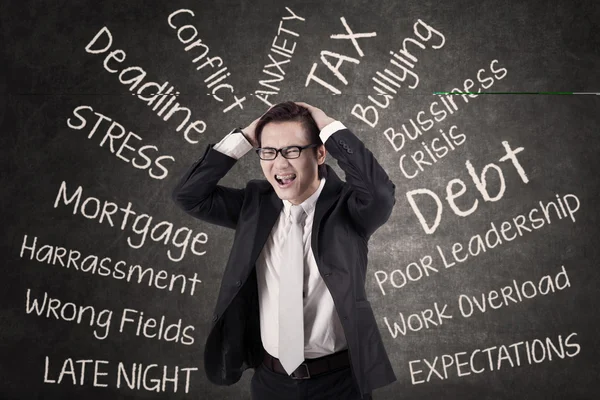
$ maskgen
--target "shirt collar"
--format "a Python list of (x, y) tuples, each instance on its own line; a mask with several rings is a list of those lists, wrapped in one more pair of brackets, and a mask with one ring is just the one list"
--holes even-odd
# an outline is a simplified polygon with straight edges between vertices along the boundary
[[(326, 178), (321, 178), (319, 186), (315, 192), (308, 198), (303, 202), (300, 205), (308, 215), (309, 214), (314, 211), (316, 204), (318, 198), (325, 184)], [(283, 202), (285, 215), (289, 217), (291, 208), (293, 204), (287, 200), (284, 199)]]

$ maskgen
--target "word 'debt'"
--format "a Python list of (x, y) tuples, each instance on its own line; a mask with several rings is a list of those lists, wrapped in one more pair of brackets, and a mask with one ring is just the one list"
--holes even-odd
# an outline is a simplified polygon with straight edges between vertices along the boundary
[[(407, 191), (406, 196), (421, 225), (426, 233), (430, 234), (434, 233), (441, 221), (443, 206), (439, 196), (431, 190), (424, 188)], [(505, 179), (501, 168), (497, 165), (493, 163), (488, 164), (483, 168), (480, 177), (476, 172), (471, 162), (467, 159), (466, 167), (474, 183), (476, 188), (486, 202), (494, 202), (499, 200), (503, 197), (505, 190)], [(458, 216), (465, 217), (474, 213), (478, 206), (478, 199), (475, 199), (471, 207), (465, 210), (461, 210), (456, 203), (455, 200), (464, 194), (467, 189), (465, 184), (462, 179), (455, 178), (448, 182), (446, 188), (446, 199), (452, 211)], [(506, 140), (502, 142), (507, 154), (498, 160), (502, 162), (510, 160), (524, 183), (528, 183), (528, 179), (523, 168), (517, 159), (516, 155), (524, 150), (523, 146), (513, 150)], [(426, 195), (435, 201), (436, 207), (436, 215), (433, 223), (429, 224), (416, 202), (414, 197), (418, 196), (422, 196)], [(500, 186), (496, 194), (492, 195), (488, 191), (486, 179), (489, 169), (494, 169), (500, 182)], [(455, 186), (461, 187), (458, 191), (453, 190)]]

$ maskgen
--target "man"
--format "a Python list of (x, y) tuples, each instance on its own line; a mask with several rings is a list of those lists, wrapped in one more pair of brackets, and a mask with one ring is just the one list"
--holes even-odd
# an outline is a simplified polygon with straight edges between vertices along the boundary
[[(274, 106), (244, 129), (235, 129), (216, 145), (209, 145), (205, 153), (183, 176), (173, 192), (173, 200), (188, 214), (208, 222), (235, 229), (234, 242), (224, 274), (204, 354), (206, 374), (212, 383), (230, 385), (240, 380), (244, 369), (255, 368), (251, 386), (252, 399), (370, 399), (373, 390), (396, 380), (365, 291), (368, 240), (375, 230), (386, 222), (395, 203), (395, 186), (373, 155), (353, 133), (319, 109), (304, 103), (286, 102)], [(266, 180), (251, 180), (243, 190), (219, 186), (219, 182), (239, 158), (255, 147)], [(324, 162), (328, 152), (332, 155), (346, 174), (346, 183)]]

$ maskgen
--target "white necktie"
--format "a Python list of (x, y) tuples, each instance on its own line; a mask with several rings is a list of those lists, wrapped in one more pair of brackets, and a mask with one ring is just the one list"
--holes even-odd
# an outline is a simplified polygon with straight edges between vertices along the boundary
[(304, 266), (303, 235), (303, 224), (306, 214), (301, 206), (291, 206), (291, 227), (285, 242), (284, 255), (279, 274), (279, 359), (285, 370), (290, 374), (304, 361), (304, 337), (303, 288)]

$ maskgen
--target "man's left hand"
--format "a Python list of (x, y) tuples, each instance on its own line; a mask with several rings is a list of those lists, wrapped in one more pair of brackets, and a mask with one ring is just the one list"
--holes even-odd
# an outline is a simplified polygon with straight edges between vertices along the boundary
[(336, 120), (328, 116), (320, 109), (303, 102), (294, 102), (298, 105), (307, 108), (310, 113), (318, 127), (320, 131), (321, 130), (330, 123)]

